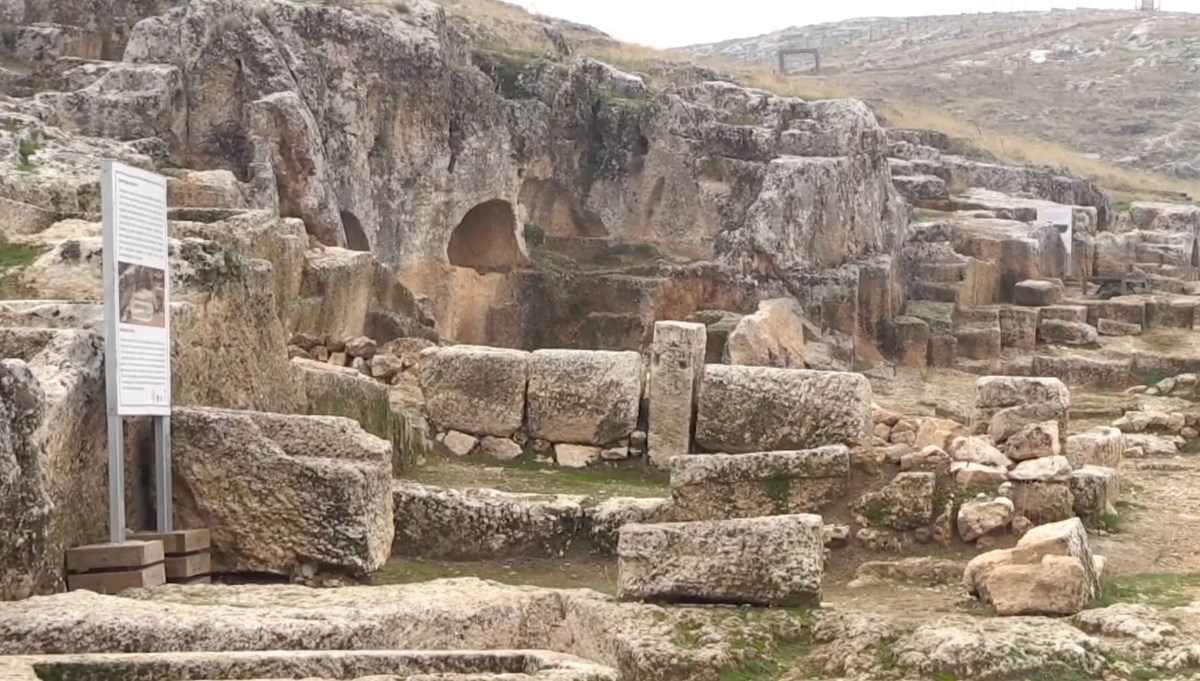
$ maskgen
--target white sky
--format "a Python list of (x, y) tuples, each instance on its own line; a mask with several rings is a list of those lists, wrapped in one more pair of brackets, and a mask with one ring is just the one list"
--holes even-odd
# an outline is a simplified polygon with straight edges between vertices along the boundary
[[(865, 16), (908, 16), (988, 11), (1047, 10), (1051, 8), (1077, 8), (1132, 9), (1137, 0), (733, 0), (547, 0), (510, 0), (535, 12), (592, 25), (624, 41), (660, 47), (671, 47), (759, 35), (794, 25), (805, 25)], [(1160, 0), (1163, 11), (1200, 12), (1200, 0)]]

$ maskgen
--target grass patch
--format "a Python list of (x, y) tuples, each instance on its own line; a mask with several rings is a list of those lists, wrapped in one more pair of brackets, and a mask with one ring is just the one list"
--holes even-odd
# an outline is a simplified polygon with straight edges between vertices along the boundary
[(791, 504), (791, 480), (782, 476), (765, 480), (762, 483), (766, 496), (771, 500), (775, 510), (781, 513), (786, 513), (790, 512)]
[(11, 119), (6, 121), (3, 128), (6, 133), (13, 134), (17, 134), (21, 130), (21, 126), (19, 122)]
[(888, 515), (887, 510), (882, 502), (872, 501), (865, 506), (863, 510), (863, 517), (872, 524), (877, 525), (883, 524)]
[(40, 249), (22, 245), (10, 243), (4, 236), (0, 234), (0, 299), (8, 299), (20, 297), (19, 287), (10, 277), (14, 269), (18, 269), (26, 266), (33, 262), (41, 253)]
[(1141, 574), (1119, 575), (1111, 579), (1103, 594), (1090, 606), (1094, 608), (1106, 607), (1118, 603), (1135, 603), (1146, 604), (1161, 608), (1170, 608), (1187, 606), (1200, 597), (1200, 573), (1143, 573)]
[(40, 150), (40, 144), (34, 140), (27, 138), (22, 138), (19, 143), (18, 152), (19, 156), (18, 169), (24, 172), (29, 172), (33, 169), (29, 159)]
[(1099, 520), (1100, 526), (1110, 533), (1120, 533), (1122, 530), (1122, 525), (1123, 521), (1121, 516), (1113, 513), (1105, 513), (1100, 516)]

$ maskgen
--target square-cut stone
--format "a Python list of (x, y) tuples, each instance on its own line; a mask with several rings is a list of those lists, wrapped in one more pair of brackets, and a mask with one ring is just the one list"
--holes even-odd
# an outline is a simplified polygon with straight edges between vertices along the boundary
[(621, 599), (675, 602), (718, 603), (778, 606), (811, 606), (819, 603), (824, 566), (823, 522), (819, 515), (782, 515), (767, 517), (700, 522), (645, 524), (629, 524), (620, 529), (618, 544), (618, 594)]
[(508, 437), (521, 428), (524, 416), (526, 387), (528, 381), (530, 352), (477, 346), (452, 346), (425, 349), (420, 355), (419, 366), (420, 381), (429, 420), (440, 429), (455, 430), (471, 434)]
[(557, 443), (604, 445), (627, 437), (636, 429), (642, 394), (643, 364), (639, 353), (571, 350), (538, 350), (531, 354), (528, 391), (528, 429), (531, 437)]

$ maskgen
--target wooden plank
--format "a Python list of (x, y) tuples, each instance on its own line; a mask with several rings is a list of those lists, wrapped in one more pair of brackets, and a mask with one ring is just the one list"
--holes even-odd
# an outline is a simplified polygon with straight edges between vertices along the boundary
[(130, 539), (134, 539), (146, 541), (158, 540), (163, 542), (165, 555), (179, 555), (209, 550), (211, 546), (211, 535), (209, 529), (200, 529), (178, 530), (166, 533), (147, 531), (134, 532), (129, 534)]
[(68, 575), (68, 589), (73, 590), (87, 590), (99, 593), (112, 594), (118, 593), (127, 589), (152, 587), (164, 584), (166, 580), (164, 564), (160, 563), (135, 570), (85, 573)]
[(211, 570), (211, 563), (210, 552), (200, 552), (182, 556), (168, 556), (165, 561), (167, 579), (173, 582), (180, 579), (184, 579), (209, 574)]
[(67, 569), (69, 573), (78, 573), (109, 570), (114, 571), (136, 569), (162, 562), (164, 558), (164, 550), (162, 541), (135, 541), (116, 544), (111, 543), (85, 546), (68, 549), (66, 556)]

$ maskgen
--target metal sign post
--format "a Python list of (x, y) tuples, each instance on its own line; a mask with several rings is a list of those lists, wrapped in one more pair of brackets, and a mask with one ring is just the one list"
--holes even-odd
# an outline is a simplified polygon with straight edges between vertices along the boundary
[(104, 235), (105, 351), (108, 416), (110, 542), (125, 542), (123, 420), (127, 416), (150, 416), (154, 418), (155, 467), (158, 532), (172, 531), (172, 505), (170, 435), (171, 376), (170, 355), (170, 278), (168, 248), (166, 182), (164, 177), (113, 161), (104, 162), (101, 182)]

